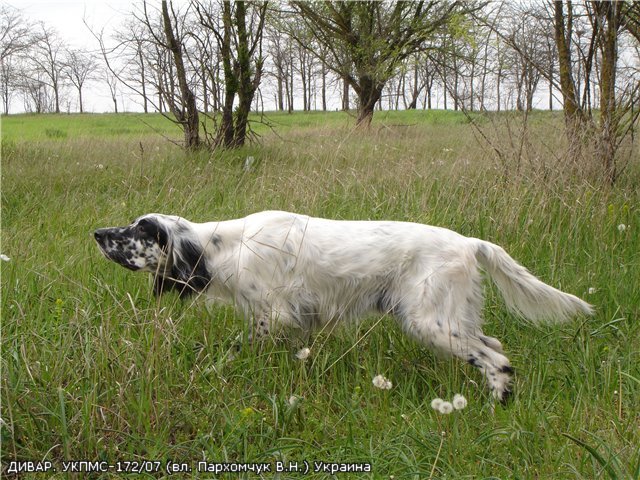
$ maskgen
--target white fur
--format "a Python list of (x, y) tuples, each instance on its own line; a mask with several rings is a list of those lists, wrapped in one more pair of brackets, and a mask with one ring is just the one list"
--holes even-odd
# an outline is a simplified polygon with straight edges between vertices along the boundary
[(412, 223), (384, 221), (336, 221), (276, 211), (266, 211), (235, 220), (198, 224), (176, 217), (149, 214), (171, 232), (180, 224), (181, 235), (188, 237), (202, 247), (202, 259), (211, 278), (204, 293), (212, 300), (234, 303), (253, 324), (253, 336), (258, 337), (283, 326), (297, 329), (304, 333), (356, 319), (374, 310), (393, 314), (406, 333), (426, 345), (469, 361), (485, 374), (496, 397), (503, 400), (508, 393), (512, 370), (499, 341), (482, 334), (482, 304), (481, 267), (493, 279), (510, 309), (528, 319), (564, 320), (579, 313), (592, 314), (592, 307), (576, 297), (544, 284), (511, 258), (502, 248), (489, 242), (464, 236), (443, 228)]

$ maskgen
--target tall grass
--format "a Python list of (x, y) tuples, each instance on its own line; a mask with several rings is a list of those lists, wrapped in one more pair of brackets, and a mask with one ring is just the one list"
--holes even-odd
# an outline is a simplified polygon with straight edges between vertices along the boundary
[[(371, 132), (352, 131), (353, 121), (343, 114), (272, 115), (259, 130), (261, 143), (233, 152), (187, 154), (142, 126), (137, 116), (82, 116), (84, 127), (64, 124), (64, 117), (17, 116), (3, 119), (2, 197), (2, 253), (11, 258), (2, 264), (2, 461), (21, 460), (171, 460), (189, 462), (195, 469), (197, 460), (228, 462), (323, 461), (371, 463), (371, 478), (596, 478), (602, 475), (637, 476), (640, 409), (640, 236), (640, 208), (637, 165), (615, 189), (603, 188), (550, 162), (543, 168), (529, 161), (514, 175), (478, 144), (465, 118), (441, 111), (429, 116), (407, 111), (377, 118)], [(406, 220), (439, 225), (501, 244), (539, 277), (596, 305), (597, 316), (558, 326), (523, 324), (507, 313), (499, 296), (487, 285), (486, 332), (501, 339), (517, 373), (513, 404), (494, 411), (478, 371), (455, 360), (441, 359), (403, 336), (392, 320), (373, 316), (358, 326), (313, 338), (311, 358), (303, 362), (293, 355), (303, 345), (299, 339), (274, 339), (233, 356), (229, 352), (243, 326), (230, 307), (152, 297), (149, 279), (104, 261), (90, 235), (96, 227), (125, 223), (144, 212), (176, 213), (195, 221), (232, 218), (264, 209), (284, 209), (333, 218)], [(529, 132), (527, 158), (543, 157), (549, 148), (562, 149), (561, 135), (552, 133), (562, 120), (549, 115)], [(433, 397), (449, 398), (461, 392), (470, 400), (468, 408), (447, 417), (429, 408)], [(376, 390), (370, 380), (381, 373), (395, 384), (391, 391)], [(241, 166), (248, 155), (257, 159), (248, 173)], [(161, 124), (165, 135), (179, 137), (171, 124)], [(46, 128), (67, 133), (46, 136)], [(111, 133), (126, 128), (127, 135)]]

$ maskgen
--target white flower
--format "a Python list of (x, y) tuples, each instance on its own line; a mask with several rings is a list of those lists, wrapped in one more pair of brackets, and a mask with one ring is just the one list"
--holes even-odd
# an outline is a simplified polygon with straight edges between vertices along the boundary
[(288, 403), (291, 407), (295, 407), (299, 404), (302, 399), (303, 398), (296, 395), (293, 395), (289, 398)]
[(619, 224), (617, 228), (619, 232), (623, 232), (627, 229), (627, 225), (623, 224)]
[(10, 260), (10, 256), (9, 258), (8, 256), (4, 254), (0, 254), (0, 260), (7, 262), (11, 261)]
[(375, 387), (384, 390), (390, 390), (393, 386), (391, 381), (381, 375), (376, 375), (378, 376), (374, 377), (372, 382)]
[(453, 408), (457, 410), (461, 410), (465, 408), (467, 405), (467, 401), (466, 399), (463, 395), (459, 394), (455, 394), (452, 403), (453, 404)]
[(438, 411), (442, 414), (450, 414), (453, 410), (454, 408), (451, 402), (445, 401), (443, 401), (440, 405)]
[(305, 347), (298, 351), (295, 355), (297, 359), (302, 360), (306, 360), (310, 355), (310, 349)]
[(104, 165), (103, 164), (99, 164), (95, 167), (100, 170), (104, 169)]
[(597, 288), (593, 287), (590, 287), (588, 290), (588, 294), (595, 294), (597, 292)]
[(441, 398), (436, 398), (432, 400), (431, 404), (431, 408), (435, 410), (439, 410), (441, 405), (442, 405), (443, 401)]

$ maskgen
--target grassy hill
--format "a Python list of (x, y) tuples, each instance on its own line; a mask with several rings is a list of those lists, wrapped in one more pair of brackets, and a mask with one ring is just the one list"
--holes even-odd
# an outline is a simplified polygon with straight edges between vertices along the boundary
[[(62, 460), (78, 460), (186, 462), (198, 478), (197, 462), (294, 462), (310, 462), (311, 478), (326, 478), (322, 471), (313, 473), (313, 461), (371, 464), (370, 478), (599, 478), (604, 475), (637, 479), (640, 409), (640, 204), (638, 165), (631, 163), (616, 188), (603, 188), (579, 166), (567, 166), (563, 156), (562, 119), (554, 113), (534, 112), (526, 129), (515, 114), (476, 118), (491, 147), (478, 141), (479, 134), (461, 113), (419, 112), (377, 113), (370, 131), (353, 130), (354, 120), (343, 112), (272, 114), (254, 127), (258, 141), (238, 151), (185, 153), (167, 139), (180, 140), (180, 130), (159, 115), (21, 115), (2, 118), (2, 253), (11, 260), (0, 262), (2, 294), (2, 460), (52, 460), (60, 469)], [(515, 397), (510, 406), (493, 408), (479, 371), (456, 360), (442, 359), (403, 336), (393, 320), (372, 316), (359, 326), (312, 338), (310, 358), (303, 363), (293, 355), (303, 345), (296, 339), (277, 339), (229, 358), (229, 350), (244, 326), (232, 308), (151, 295), (150, 279), (104, 261), (91, 236), (94, 228), (125, 224), (145, 212), (175, 213), (194, 221), (234, 218), (265, 209), (280, 209), (339, 219), (395, 219), (434, 224), (497, 243), (544, 281), (595, 304), (596, 316), (560, 325), (527, 325), (509, 314), (490, 284), (486, 284), (485, 332), (500, 339), (516, 370)], [(430, 408), (432, 398), (451, 398), (459, 392), (470, 401), (466, 409), (444, 417)], [(376, 390), (371, 380), (380, 373), (394, 382), (390, 391)], [(256, 159), (250, 172), (242, 168), (247, 155)]]

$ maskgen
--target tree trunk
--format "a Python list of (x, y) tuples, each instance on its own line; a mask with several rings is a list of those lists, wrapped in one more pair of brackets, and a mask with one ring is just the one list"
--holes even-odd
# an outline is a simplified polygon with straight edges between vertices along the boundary
[(233, 117), (233, 105), (237, 88), (237, 82), (231, 59), (231, 33), (232, 29), (231, 4), (228, 2), (223, 2), (223, 12), (222, 16), (223, 24), (223, 37), (221, 47), (221, 52), (224, 75), (225, 90), (224, 101), (222, 105), (222, 114), (221, 123), (218, 132), (216, 142), (218, 145), (222, 145), (226, 148), (232, 147), (235, 135)]
[(600, 1), (593, 4), (600, 23), (599, 34), (601, 38), (600, 42), (602, 54), (601, 79), (599, 84), (600, 88), (600, 130), (599, 153), (607, 182), (611, 184), (615, 182), (617, 173), (615, 160), (618, 123), (615, 89), (618, 52), (617, 40), (618, 28), (620, 24), (620, 3)]
[(234, 147), (238, 147), (244, 145), (246, 137), (248, 119), (254, 94), (260, 81), (262, 65), (261, 60), (256, 61), (256, 69), (253, 80), (251, 77), (251, 58), (249, 50), (248, 39), (246, 27), (246, 6), (244, 1), (237, 1), (235, 4), (235, 19), (238, 43), (237, 47), (238, 83), (238, 95), (239, 103), (236, 113), (235, 130)]
[(567, 26), (565, 29), (565, 16), (562, 0), (554, 0), (554, 33), (558, 56), (560, 82), (566, 128), (569, 142), (573, 143), (577, 140), (576, 135), (579, 130), (579, 126), (582, 122), (582, 113), (576, 96), (575, 85), (572, 73), (571, 55), (570, 46), (570, 38), (572, 26), (572, 17), (571, 2), (568, 3)]
[(358, 112), (356, 126), (368, 128), (371, 123), (376, 103), (381, 99), (384, 86), (384, 84), (377, 84), (369, 77), (364, 76), (360, 78), (360, 83), (356, 92), (358, 95)]
[(342, 108), (343, 111), (348, 111), (350, 106), (349, 91), (349, 85), (348, 81), (345, 77), (343, 80)]
[(322, 63), (321, 78), (321, 92), (322, 106), (322, 110), (325, 111), (327, 110), (326, 83), (326, 73), (327, 75), (326, 66), (324, 62)]
[(277, 110), (282, 111), (284, 110), (283, 93), (283, 78), (282, 80), (283, 73), (281, 69), (278, 70), (277, 81)]
[(414, 65), (413, 85), (412, 98), (410, 103), (407, 108), (410, 109), (416, 109), (419, 96), (420, 92), (418, 86), (418, 79), (419, 81), (418, 72), (418, 64), (417, 59)]
[(188, 84), (187, 77), (182, 54), (182, 47), (175, 37), (168, 10), (166, 0), (162, 0), (162, 12), (164, 27), (164, 32), (167, 39), (168, 46), (173, 56), (176, 69), (176, 75), (178, 79), (182, 108), (178, 108), (173, 99), (171, 99), (172, 111), (182, 126), (184, 131), (185, 145), (186, 149), (196, 149), (200, 147), (199, 128), (199, 116), (197, 108), (196, 99)]
[(148, 113), (148, 101), (146, 91), (146, 83), (144, 63), (144, 59), (141, 48), (139, 48), (138, 53), (141, 70), (141, 85), (143, 101), (143, 107), (144, 113)]
[(57, 82), (54, 82), (53, 86), (55, 102), (55, 113), (60, 113), (59, 98), (59, 88)]

